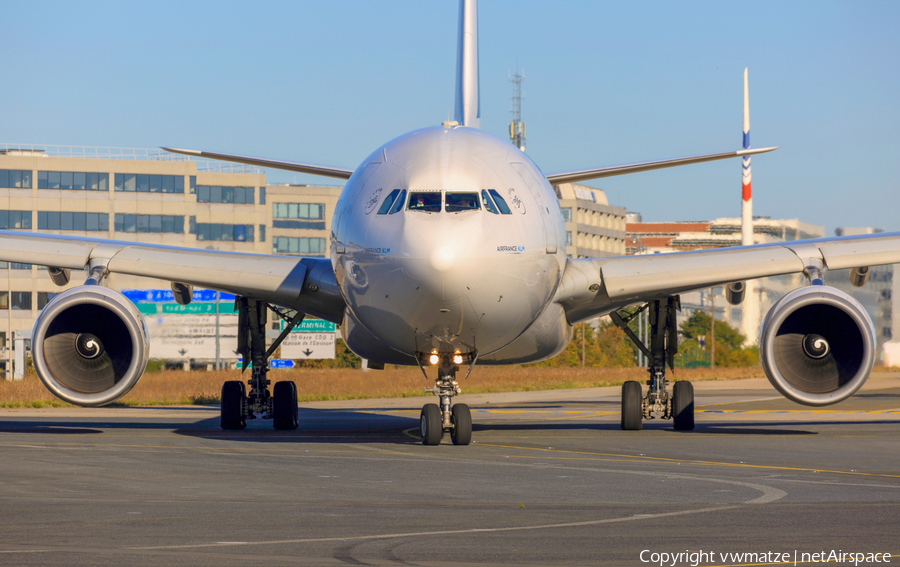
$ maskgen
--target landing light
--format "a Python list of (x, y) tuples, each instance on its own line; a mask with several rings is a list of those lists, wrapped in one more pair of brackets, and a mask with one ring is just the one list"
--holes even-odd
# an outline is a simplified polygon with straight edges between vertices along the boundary
[(429, 357), (429, 363), (432, 365), (436, 365), (439, 361), (439, 356), (436, 354), (431, 354)]

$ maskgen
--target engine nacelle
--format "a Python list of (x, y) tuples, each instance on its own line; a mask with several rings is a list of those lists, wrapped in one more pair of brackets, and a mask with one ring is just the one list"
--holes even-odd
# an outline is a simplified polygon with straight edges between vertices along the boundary
[(854, 394), (864, 383), (872, 370), (876, 345), (873, 324), (862, 306), (854, 298), (834, 288), (815, 285), (797, 289), (787, 294), (772, 307), (763, 324), (760, 341), (760, 356), (763, 368), (771, 384), (788, 399), (805, 405), (820, 406), (839, 402)]
[(34, 367), (40, 379), (51, 392), (64, 401), (81, 406), (101, 406), (115, 401), (131, 390), (145, 370), (149, 354), (148, 333), (141, 314), (132, 302), (116, 291), (100, 286), (91, 285), (73, 288), (53, 298), (41, 312), (35, 324), (32, 342)]

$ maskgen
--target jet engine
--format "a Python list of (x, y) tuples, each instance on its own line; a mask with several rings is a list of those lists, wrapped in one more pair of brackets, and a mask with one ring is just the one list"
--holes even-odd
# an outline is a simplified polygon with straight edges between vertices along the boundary
[(89, 285), (71, 289), (53, 298), (41, 312), (35, 324), (32, 340), (33, 364), (41, 381), (55, 395), (65, 401), (82, 406), (101, 406), (115, 401), (130, 391), (142, 375), (148, 361), (149, 349), (148, 333), (141, 314), (132, 302), (116, 291), (98, 285)]
[(842, 401), (856, 392), (868, 378), (874, 364), (875, 338), (873, 324), (862, 306), (850, 296), (834, 288), (818, 285), (813, 285), (794, 290), (778, 301), (769, 312), (763, 324), (760, 340), (760, 357), (765, 373), (774, 387), (790, 400), (810, 406), (822, 406)]

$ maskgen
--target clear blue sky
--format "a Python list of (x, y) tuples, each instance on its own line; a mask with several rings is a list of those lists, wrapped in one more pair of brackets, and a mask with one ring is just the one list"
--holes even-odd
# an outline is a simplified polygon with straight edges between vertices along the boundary
[[(546, 172), (738, 149), (741, 141), (741, 77), (745, 65), (750, 68), (751, 140), (754, 146), (780, 145), (780, 151), (753, 158), (754, 213), (824, 225), (829, 235), (838, 226), (873, 226), (900, 231), (900, 187), (896, 170), (900, 155), (900, 2), (557, 2), (481, 0), (480, 25), (482, 128), (505, 138), (512, 92), (507, 75), (517, 62), (525, 69), (523, 116), (528, 128), (528, 153)], [(0, 142), (85, 145), (148, 148), (169, 145), (353, 167), (382, 143), (409, 130), (439, 123), (453, 106), (457, 13), (455, 0), (310, 2), (4, 2), (0, 50), (3, 81), (0, 90)], [(593, 184), (606, 190), (611, 202), (642, 213), (646, 221), (699, 220), (740, 215), (740, 163), (736, 160), (599, 180)], [(269, 180), (326, 183), (328, 179), (270, 171)]]

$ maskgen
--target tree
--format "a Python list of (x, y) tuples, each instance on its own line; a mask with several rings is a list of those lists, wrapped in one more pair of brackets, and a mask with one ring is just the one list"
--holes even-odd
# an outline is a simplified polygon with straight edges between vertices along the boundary
[[(758, 347), (743, 348), (745, 338), (740, 332), (726, 322), (717, 319), (715, 323), (715, 365), (724, 367), (749, 366), (758, 365)], [(707, 343), (706, 348), (709, 349), (710, 321), (710, 313), (698, 310), (680, 325), (683, 338), (679, 345), (679, 353), (685, 356), (693, 355), (700, 351), (699, 340), (702, 336)]]
[[(708, 337), (710, 333), (710, 314), (701, 310), (695, 310), (687, 320), (682, 323), (681, 330), (682, 336), (686, 339), (697, 339), (700, 337)], [(716, 319), (715, 332), (716, 344), (723, 343), (731, 348), (742, 348), (746, 338), (738, 331), (726, 322)]]
[(595, 326), (591, 324), (575, 325), (573, 338), (562, 353), (551, 359), (533, 364), (542, 367), (581, 367), (582, 329), (584, 330), (585, 360), (585, 367), (627, 367), (634, 366), (635, 362), (633, 351), (629, 340), (623, 331), (606, 319)]

